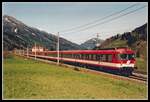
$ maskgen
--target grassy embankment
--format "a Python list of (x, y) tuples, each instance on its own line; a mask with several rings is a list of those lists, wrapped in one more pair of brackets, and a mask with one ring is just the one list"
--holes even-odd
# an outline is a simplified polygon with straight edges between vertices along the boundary
[(47, 64), (29, 59), (25, 60), (26, 59), (15, 56), (11, 56), (4, 59), (3, 72), (3, 94), (4, 98), (10, 99), (14, 98), (17, 99), (21, 98), (22, 99), (32, 99), (30, 98), (39, 99), (143, 99), (147, 98), (147, 86), (144, 84), (127, 81), (117, 80), (119, 79), (113, 79), (106, 77), (94, 74), (87, 73), (79, 71), (76, 71), (69, 68), (66, 68), (59, 66)]

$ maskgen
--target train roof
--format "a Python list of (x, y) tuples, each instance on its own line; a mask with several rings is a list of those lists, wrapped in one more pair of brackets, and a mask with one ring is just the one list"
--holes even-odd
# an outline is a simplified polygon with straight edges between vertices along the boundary
[[(113, 49), (109, 48), (110, 49), (106, 49), (94, 50), (66, 50), (60, 51), (60, 53), (69, 54), (114, 54), (121, 53), (125, 53), (129, 54), (134, 53), (134, 51), (128, 48), (117, 48)], [(47, 51), (50, 53), (55, 53), (58, 51)]]

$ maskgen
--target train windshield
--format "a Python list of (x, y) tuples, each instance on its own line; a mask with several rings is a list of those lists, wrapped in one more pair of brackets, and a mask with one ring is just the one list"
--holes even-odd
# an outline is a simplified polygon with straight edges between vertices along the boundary
[(122, 60), (130, 60), (135, 58), (135, 55), (133, 54), (119, 54), (119, 58)]
[(130, 60), (135, 58), (135, 54), (128, 54), (128, 59)]

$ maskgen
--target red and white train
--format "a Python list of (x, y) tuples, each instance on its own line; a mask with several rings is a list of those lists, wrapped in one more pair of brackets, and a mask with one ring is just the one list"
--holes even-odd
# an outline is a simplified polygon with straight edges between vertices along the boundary
[[(60, 63), (65, 63), (79, 66), (89, 68), (91, 69), (105, 71), (124, 75), (128, 76), (133, 74), (132, 73), (135, 67), (135, 52), (132, 50), (128, 48), (107, 48), (109, 49), (91, 50), (75, 50), (59, 51), (59, 57)], [(49, 59), (47, 60), (57, 61), (58, 57), (57, 56), (57, 51), (45, 51), (41, 52), (36, 52), (36, 57), (38, 58)], [(30, 53), (30, 56), (34, 56), (35, 53), (33, 51), (31, 55)]]

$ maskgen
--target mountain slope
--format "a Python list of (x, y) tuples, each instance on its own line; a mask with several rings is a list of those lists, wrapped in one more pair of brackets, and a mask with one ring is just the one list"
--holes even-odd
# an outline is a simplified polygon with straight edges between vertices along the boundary
[(80, 46), (87, 49), (93, 49), (96, 45), (98, 41), (98, 44), (100, 44), (104, 41), (101, 39), (93, 38), (91, 39), (90, 39), (81, 44)]
[[(41, 31), (35, 28), (31, 27), (28, 26), (21, 22), (22, 21), (17, 20), (13, 17), (6, 15), (4, 15), (3, 18), (3, 46), (4, 50), (13, 50), (15, 48), (19, 48), (28, 47), (26, 46), (32, 47), (36, 41), (37, 45), (38, 44), (43, 46), (49, 49), (50, 50), (56, 50), (57, 41), (57, 37), (55, 35), (48, 33), (44, 31)], [(60, 50), (70, 50), (83, 49), (79, 45), (71, 42), (65, 39), (60, 37)]]

